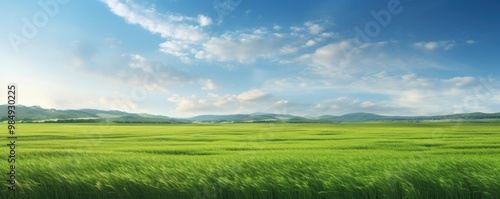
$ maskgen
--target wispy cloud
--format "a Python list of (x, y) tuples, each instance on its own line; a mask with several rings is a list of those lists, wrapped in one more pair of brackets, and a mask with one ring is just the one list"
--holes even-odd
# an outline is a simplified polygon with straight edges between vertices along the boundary
[(270, 57), (275, 52), (274, 49), (273, 40), (279, 39), (269, 34), (266, 29), (256, 29), (249, 33), (245, 32), (230, 33), (226, 33), (220, 36), (211, 37), (209, 40), (202, 44), (200, 51), (196, 52), (195, 57), (202, 60), (226, 62), (236, 61), (242, 63), (250, 63), (255, 61), (256, 59), (261, 58)]
[(270, 95), (266, 93), (261, 90), (257, 89), (254, 89), (244, 92), (237, 96), (237, 99), (240, 101), (247, 102), (251, 101), (255, 101), (260, 100)]
[(341, 115), (349, 113), (357, 112), (380, 113), (385, 114), (398, 111), (401, 111), (401, 108), (395, 106), (391, 106), (391, 104), (383, 101), (381, 102), (373, 102), (369, 100), (364, 101), (359, 99), (353, 99), (346, 96), (341, 96), (343, 97), (339, 97), (332, 99), (327, 99), (320, 102), (316, 104), (311, 109), (316, 112), (311, 114), (318, 116), (319, 115)]
[(456, 42), (453, 40), (448, 40), (444, 41), (437, 41), (423, 42), (419, 42), (413, 43), (413, 47), (417, 48), (418, 49), (428, 50), (431, 51), (439, 49), (449, 50), (455, 47), (456, 46)]
[(465, 42), (469, 45), (472, 45), (477, 43), (477, 41), (475, 40), (468, 40)]
[[(360, 71), (364, 71), (368, 68), (372, 68), (377, 63), (381, 62), (380, 51), (376, 50), (386, 46), (388, 42), (365, 43), (360, 46), (354, 46), (352, 40), (342, 40), (337, 42), (332, 43), (319, 47), (312, 53), (302, 55), (299, 59), (301, 62), (310, 66), (313, 73), (323, 76), (336, 77), (341, 78), (350, 76)], [(371, 63), (366, 64), (368, 59), (380, 59), (376, 61), (370, 60)], [(350, 49), (352, 53), (348, 52)]]
[[(218, 15), (218, 24), (220, 24), (223, 22), (224, 18), (228, 16), (232, 12), (244, 1), (242, 0), (214, 0), (213, 2), (213, 6), (216, 11)], [(248, 14), (249, 13), (251, 12), (247, 10)]]
[(146, 8), (131, 1), (122, 2), (118, 0), (100, 0), (107, 5), (114, 14), (123, 18), (124, 18), (127, 23), (138, 25), (154, 34), (158, 34), (163, 38), (169, 40), (159, 45), (161, 50), (161, 51), (178, 57), (187, 62), (190, 62), (185, 51), (193, 51), (195, 47), (196, 43), (206, 39), (208, 36), (202, 29), (202, 27), (210, 25), (213, 19), (201, 14), (196, 17), (190, 17), (174, 14), (166, 16), (158, 14), (154, 8)]
[(214, 81), (210, 79), (204, 79), (200, 80), (200, 82), (202, 86), (202, 90), (217, 90), (218, 86), (219, 87), (218, 85), (214, 83)]
[(107, 45), (89, 45), (85, 42), (74, 41), (71, 45), (70, 56), (72, 68), (77, 71), (93, 75), (100, 78), (104, 78), (117, 83), (140, 87), (148, 91), (155, 91), (168, 92), (173, 86), (177, 87), (186, 85), (193, 81), (204, 78), (195, 74), (183, 71), (172, 65), (151, 60), (139, 54), (121, 54), (114, 49), (107, 48)]
[[(206, 37), (206, 34), (203, 32), (198, 24), (186, 23), (192, 21), (187, 17), (173, 15), (165, 17), (157, 13), (154, 8), (146, 8), (131, 1), (122, 2), (118, 0), (102, 0), (110, 9), (116, 15), (124, 18), (129, 24), (136, 24), (153, 33), (160, 34), (162, 38), (181, 39), (179, 40), (198, 41)], [(206, 26), (210, 20), (207, 16), (200, 15), (201, 20)]]
[(457, 41), (455, 40), (444, 40), (440, 41), (429, 41), (423, 42), (425, 41), (420, 42), (416, 42), (412, 44), (413, 47), (417, 49), (428, 51), (432, 51), (439, 50), (441, 49), (446, 51), (451, 50), (459, 46), (463, 46), (466, 45), (468, 46), (476, 44), (478, 42), (475, 40)]
[[(300, 26), (294, 26), (289, 28), (289, 32), (283, 31), (282, 27), (278, 25), (269, 28), (263, 27), (246, 28), (239, 30), (228, 30), (220, 34), (210, 33), (202, 28), (211, 25), (213, 20), (210, 17), (200, 14), (195, 17), (184, 16), (176, 14), (172, 14), (166, 17), (157, 13), (154, 8), (146, 8), (131, 1), (122, 2), (118, 0), (102, 0), (110, 9), (115, 14), (125, 19), (128, 23), (139, 25), (143, 28), (153, 33), (157, 33), (163, 38), (168, 40), (159, 44), (160, 51), (173, 56), (178, 57), (186, 63), (191, 63), (193, 59), (197, 60), (225, 62), (254, 63), (257, 59), (280, 60), (280, 55), (288, 55), (303, 50), (309, 49), (325, 41), (326, 38), (332, 37), (336, 33), (329, 32), (325, 32), (328, 22), (316, 23), (318, 22), (306, 22)], [(239, 2), (227, 1), (216, 5), (232, 8)]]

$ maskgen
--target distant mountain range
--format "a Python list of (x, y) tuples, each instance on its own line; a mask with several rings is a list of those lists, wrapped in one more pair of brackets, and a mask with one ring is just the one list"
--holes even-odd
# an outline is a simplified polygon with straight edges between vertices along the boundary
[[(304, 117), (285, 114), (258, 113), (250, 114), (216, 115), (204, 115), (188, 118), (171, 118), (166, 116), (146, 114), (138, 114), (119, 111), (109, 111), (90, 109), (68, 110), (45, 109), (38, 106), (26, 106), (18, 105), (16, 108), (16, 121), (21, 122), (44, 122), (73, 123), (84, 122), (88, 123), (97, 122), (128, 123), (222, 123), (245, 122), (252, 122), (256, 123), (269, 122), (309, 123), (328, 123), (353, 122), (400, 121), (413, 122), (422, 121), (500, 121), (500, 113), (469, 113), (448, 115), (432, 116), (385, 116), (368, 113), (352, 113), (340, 116), (336, 116), (326, 115), (318, 117)], [(4, 122), (8, 120), (7, 115), (7, 105), (0, 105), (0, 118), (0, 122)], [(2, 115), (1, 112), (6, 112)]]
[[(164, 116), (145, 114), (137, 114), (118, 111), (109, 111), (90, 109), (68, 110), (45, 109), (38, 106), (28, 106), (16, 105), (16, 121), (23, 122), (76, 122), (103, 122), (126, 123), (171, 123), (190, 122), (186, 120), (171, 118)], [(0, 122), (8, 121), (7, 114), (7, 105), (0, 105), (0, 110), (4, 110), (5, 114), (0, 114)]]

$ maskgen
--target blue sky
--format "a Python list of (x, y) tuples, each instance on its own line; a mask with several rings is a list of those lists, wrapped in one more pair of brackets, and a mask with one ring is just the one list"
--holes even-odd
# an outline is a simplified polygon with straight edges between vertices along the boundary
[[(463, 0), (384, 0), (370, 1), (318, 0), (314, 1), (184, 0), (97, 0), (93, 1), (59, 0), (40, 0), (36, 1), (0, 1), (0, 8), (0, 73), (0, 84), (17, 83), (19, 88), (19, 103), (27, 105), (39, 105), (46, 108), (69, 109), (92, 108), (185, 117), (203, 114), (226, 114), (268, 112), (307, 116), (338, 115), (355, 112), (368, 112), (385, 115), (429, 115), (471, 112), (500, 112), (499, 71), (500, 55), (500, 14), (497, 10), (500, 3), (492, 0), (469, 1)], [(6, 100), (6, 92), (2, 92), (1, 97)]]

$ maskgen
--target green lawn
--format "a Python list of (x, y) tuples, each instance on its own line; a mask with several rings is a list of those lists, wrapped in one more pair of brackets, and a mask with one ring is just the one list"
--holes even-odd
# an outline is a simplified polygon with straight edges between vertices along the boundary
[[(500, 123), (363, 123), (341, 124), (181, 124), (163, 125), (129, 124), (24, 124), (17, 124), (17, 175), (18, 183), (17, 198), (270, 198), (500, 198)], [(0, 167), (4, 173), (2, 182), (6, 183), (8, 168), (7, 159), (8, 147), (4, 145), (4, 161), (0, 161)], [(0, 192), (0, 199), (15, 196), (4, 187)]]

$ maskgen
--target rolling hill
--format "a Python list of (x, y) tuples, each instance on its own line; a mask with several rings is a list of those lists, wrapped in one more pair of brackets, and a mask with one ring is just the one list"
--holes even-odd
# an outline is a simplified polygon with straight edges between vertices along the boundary
[[(108, 111), (92, 109), (67, 110), (45, 109), (38, 106), (28, 106), (16, 105), (16, 121), (23, 122), (59, 122), (63, 123), (68, 122), (102, 122), (125, 123), (184, 123), (188, 120), (176, 119), (158, 115), (129, 113), (120, 111)], [(7, 114), (0, 115), (0, 122), (8, 121)], [(4, 110), (5, 113), (7, 112), (7, 105), (0, 105), (0, 110)]]
[[(119, 111), (111, 111), (91, 109), (67, 110), (45, 109), (39, 106), (26, 106), (18, 105), (16, 108), (16, 121), (21, 122), (53, 122), (66, 123), (70, 122), (74, 123), (79, 122), (101, 122), (124, 123), (210, 123), (255, 122), (278, 122), (301, 123), (328, 123), (351, 122), (371, 122), (394, 121), (412, 122), (425, 121), (500, 121), (500, 113), (470, 113), (446, 115), (434, 116), (385, 116), (369, 113), (352, 113), (339, 116), (326, 115), (318, 117), (303, 117), (286, 114), (258, 113), (248, 114), (216, 115), (202, 115), (189, 118), (174, 118), (158, 115), (130, 113)], [(0, 114), (0, 122), (8, 121), (7, 114)], [(7, 105), (0, 105), (0, 110), (7, 113)]]

